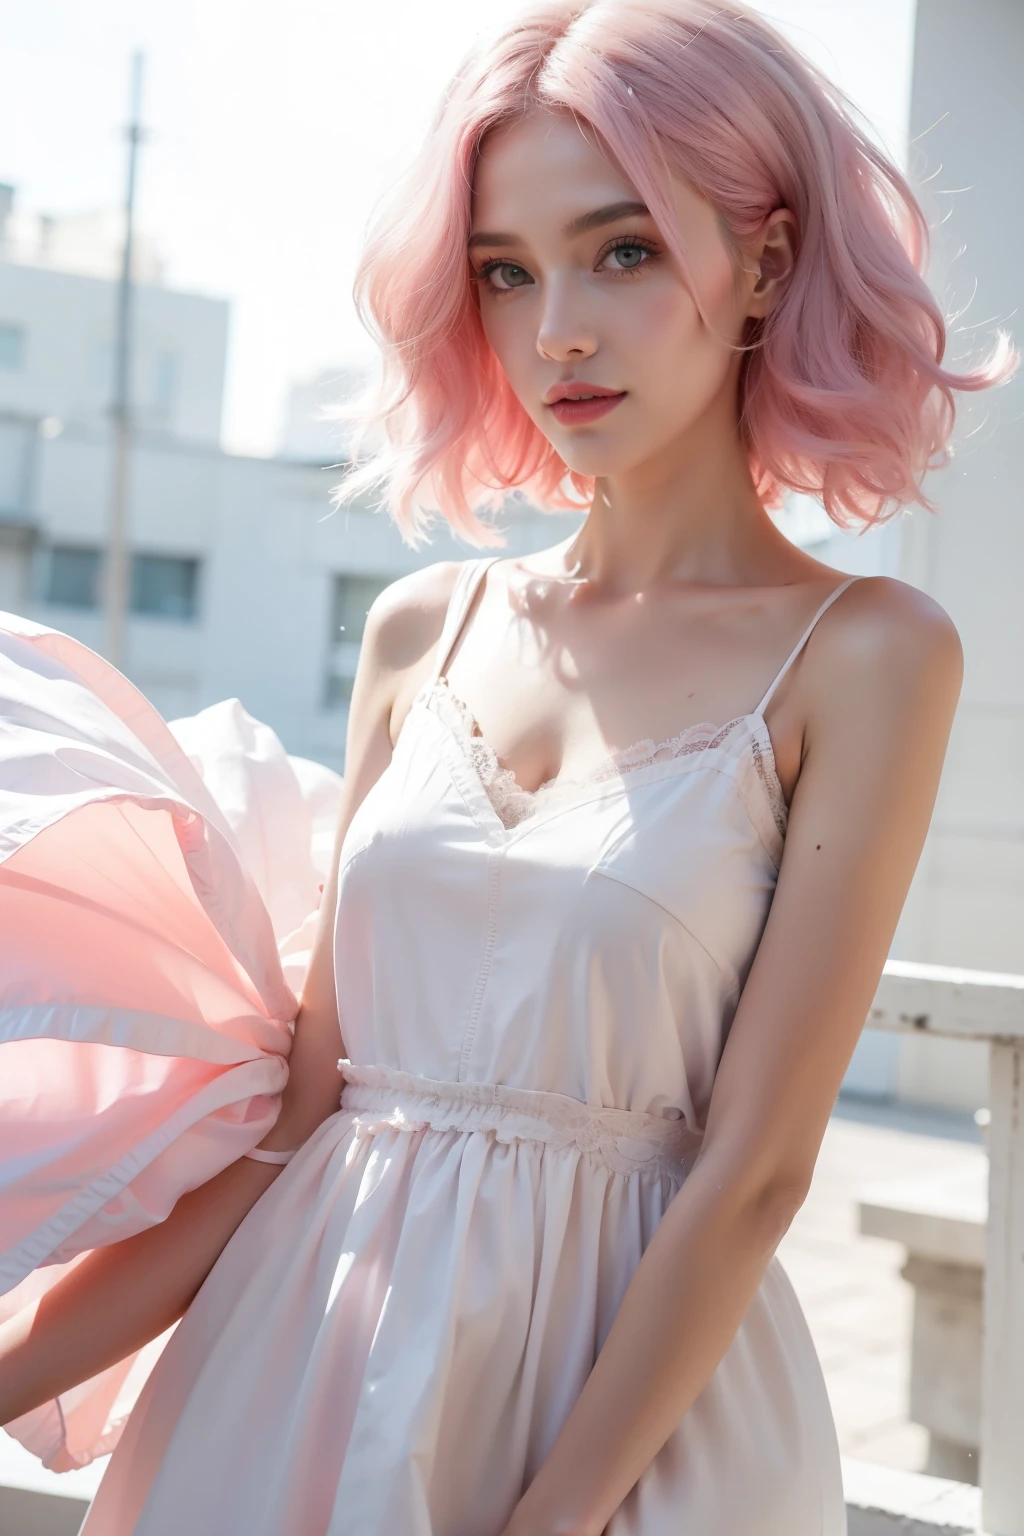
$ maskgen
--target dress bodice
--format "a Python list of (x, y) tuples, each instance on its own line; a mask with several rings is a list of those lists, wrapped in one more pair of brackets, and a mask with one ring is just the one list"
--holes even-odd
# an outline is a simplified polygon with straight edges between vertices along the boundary
[(442, 668), (489, 559), (466, 561), (455, 585), (433, 672), (407, 712), (389, 765), (357, 809), (341, 849), (335, 935), (339, 1013), (346, 1050), (354, 1064), (380, 1064), (431, 1079), (548, 1089), (594, 1106), (682, 1116), (694, 1131), (702, 1128), (721, 1051), (769, 910), (783, 848), (787, 815), (762, 709), (834, 592), (822, 606), (756, 711), (719, 726), (696, 726), (663, 743), (645, 742), (610, 757), (584, 778), (522, 791), (478, 735), (468, 707), (452, 693)]

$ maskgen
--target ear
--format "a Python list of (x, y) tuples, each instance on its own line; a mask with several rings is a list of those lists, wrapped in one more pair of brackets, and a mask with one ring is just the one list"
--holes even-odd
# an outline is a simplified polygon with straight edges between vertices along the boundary
[(750, 285), (747, 291), (747, 315), (754, 318), (762, 318), (771, 312), (782, 296), (791, 278), (796, 258), (797, 244), (796, 220), (788, 209), (782, 208), (773, 211), (766, 220), (759, 235), (746, 249), (743, 270), (748, 273)]

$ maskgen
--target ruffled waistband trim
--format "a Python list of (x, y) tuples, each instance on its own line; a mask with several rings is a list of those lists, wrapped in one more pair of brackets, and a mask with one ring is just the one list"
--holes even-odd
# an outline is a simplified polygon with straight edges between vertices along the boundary
[(522, 1140), (538, 1142), (555, 1150), (575, 1150), (595, 1157), (622, 1176), (645, 1171), (685, 1178), (702, 1144), (702, 1133), (687, 1126), (683, 1120), (650, 1113), (592, 1106), (560, 1093), (516, 1088), (490, 1083), (440, 1081), (379, 1065), (356, 1065), (343, 1058), (337, 1065), (344, 1079), (340, 1108), (354, 1114), (356, 1134), (375, 1134), (388, 1128), (413, 1133), (428, 1131), (483, 1132), (504, 1143)]

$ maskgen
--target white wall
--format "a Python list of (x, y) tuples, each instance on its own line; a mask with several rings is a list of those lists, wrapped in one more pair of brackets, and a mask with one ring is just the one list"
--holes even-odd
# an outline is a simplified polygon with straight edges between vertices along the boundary
[[(1024, 522), (1021, 505), (1024, 376), (1009, 385), (962, 401), (954, 461), (925, 484), (940, 513), (915, 512), (904, 530), (901, 575), (935, 596), (957, 623), (965, 647), (965, 682), (929, 839), (902, 920), (895, 952), (900, 958), (1002, 971), (1024, 972), (1024, 603)], [(1024, 53), (1024, 7), (1015, 0), (979, 0), (968, 8), (957, 0), (919, 0), (915, 41), (910, 167), (934, 231), (930, 281), (948, 314), (964, 311), (951, 327), (948, 362), (961, 364), (974, 347), (987, 349), (995, 323), (1009, 328), (1024, 349), (1021, 254), (1024, 244), (1024, 117), (1019, 86)], [(972, 1107), (987, 1102), (986, 1049), (968, 1043), (904, 1038), (900, 1041), (897, 1089), (905, 1096)]]
[[(1022, 473), (1024, 466), (1020, 424), (1024, 408), (1023, 372), (1006, 387), (965, 402), (956, 435), (957, 455), (950, 467), (930, 477), (927, 488), (940, 507), (938, 517), (916, 516), (905, 545), (905, 573), (942, 601), (959, 627), (966, 653), (965, 682), (925, 868), (915, 894), (911, 935), (920, 959), (1000, 970), (1024, 970), (1024, 677), (1020, 664), (1024, 650)], [(1024, 8), (1014, 0), (981, 0), (967, 12), (956, 0), (921, 0), (918, 11), (912, 131), (917, 136), (918, 176), (935, 180), (920, 191), (934, 220), (947, 219), (935, 232), (931, 282), (949, 311), (964, 310), (951, 338), (951, 358), (990, 339), (994, 322), (1009, 328), (1024, 349), (1021, 252), (1024, 247), (1024, 124), (1019, 75), (1024, 61)]]

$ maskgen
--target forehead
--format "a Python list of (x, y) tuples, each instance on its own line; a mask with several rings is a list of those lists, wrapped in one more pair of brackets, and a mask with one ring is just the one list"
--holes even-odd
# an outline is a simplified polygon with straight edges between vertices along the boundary
[(604, 151), (593, 128), (564, 110), (536, 108), (521, 119), (500, 125), (483, 137), (473, 179), (473, 227), (495, 227), (493, 221), (501, 213), (503, 229), (514, 215), (537, 223), (538, 216), (554, 207), (561, 217), (580, 205), (593, 206), (595, 196), (598, 202), (642, 200), (634, 184)]
[[(526, 239), (561, 239), (566, 224), (590, 210), (626, 201), (644, 201), (640, 191), (607, 151), (594, 128), (565, 109), (537, 107), (519, 119), (494, 127), (483, 137), (473, 179), (470, 233), (500, 231)], [(722, 234), (716, 209), (683, 179), (673, 175), (669, 188), (676, 233), (691, 250), (721, 241)]]

